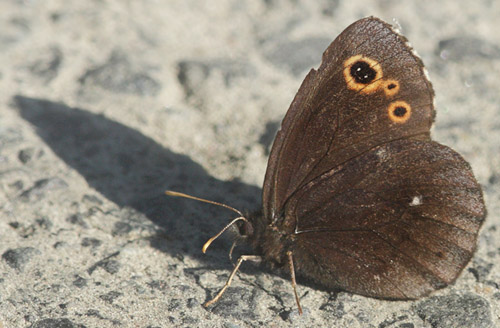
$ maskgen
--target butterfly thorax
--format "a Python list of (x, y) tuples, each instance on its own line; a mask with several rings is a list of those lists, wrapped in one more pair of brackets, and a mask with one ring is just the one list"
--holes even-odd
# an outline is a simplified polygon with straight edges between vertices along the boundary
[(288, 262), (286, 253), (291, 247), (293, 239), (293, 234), (286, 233), (278, 224), (269, 222), (272, 221), (262, 217), (262, 213), (258, 212), (249, 217), (249, 221), (243, 229), (242, 234), (248, 239), (248, 243), (250, 244), (257, 254), (263, 256), (267, 263), (269, 263), (274, 267), (280, 267)]

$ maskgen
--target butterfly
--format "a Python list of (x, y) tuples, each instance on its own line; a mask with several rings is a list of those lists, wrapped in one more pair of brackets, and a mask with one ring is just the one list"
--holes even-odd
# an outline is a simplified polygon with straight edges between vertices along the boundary
[[(327, 289), (343, 290), (370, 297), (386, 299), (417, 299), (454, 282), (473, 255), (479, 230), (486, 216), (482, 191), (468, 163), (455, 151), (432, 140), (429, 133), (435, 117), (433, 89), (422, 63), (405, 39), (388, 24), (378, 18), (368, 17), (355, 22), (344, 30), (324, 52), (320, 67), (309, 72), (292, 102), (276, 136), (270, 153), (262, 194), (262, 210), (257, 214), (246, 217), (235, 209), (240, 216), (205, 244), (203, 251), (228, 227), (238, 222), (240, 232), (254, 249), (256, 254), (240, 257), (225, 286), (206, 306), (215, 303), (229, 286), (241, 263), (246, 260), (267, 262), (271, 267), (289, 270), (298, 307), (302, 311), (296, 288), (295, 274), (306, 278)], [(196, 198), (167, 190), (168, 195)]]

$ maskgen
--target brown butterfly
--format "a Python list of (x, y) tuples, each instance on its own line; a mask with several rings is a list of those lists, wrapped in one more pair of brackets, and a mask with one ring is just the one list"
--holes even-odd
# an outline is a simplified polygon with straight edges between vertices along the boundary
[[(298, 310), (302, 313), (295, 285), (295, 272), (329, 289), (340, 289), (367, 296), (386, 299), (415, 299), (453, 283), (475, 252), (477, 235), (486, 215), (482, 192), (467, 162), (455, 151), (430, 139), (430, 129), (434, 119), (433, 90), (421, 61), (415, 54), (404, 37), (395, 32), (390, 25), (374, 17), (358, 20), (346, 28), (325, 51), (319, 69), (311, 70), (303, 82), (284, 119), (272, 147), (263, 188), (263, 208), (259, 215), (245, 217), (241, 215), (205, 244), (204, 249), (233, 223), (241, 220), (240, 232), (254, 248), (256, 255), (241, 256), (227, 283), (215, 298), (205, 304), (211, 305), (220, 298), (244, 260), (265, 261), (273, 267), (290, 269)], [(173, 192), (166, 192), (171, 195), (193, 197)]]

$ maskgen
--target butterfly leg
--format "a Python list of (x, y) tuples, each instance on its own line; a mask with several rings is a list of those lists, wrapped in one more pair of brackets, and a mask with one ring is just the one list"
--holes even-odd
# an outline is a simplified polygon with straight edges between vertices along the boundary
[(234, 266), (236, 265), (233, 263), (232, 254), (234, 250), (234, 249), (237, 245), (237, 241), (235, 240), (232, 245), (229, 252), (229, 257), (230, 261), (233, 265)]
[(296, 301), (299, 313), (301, 315), (303, 314), (302, 307), (301, 307), (297, 291), (296, 284), (295, 271), (293, 261), (293, 256), (291, 251), (289, 251), (287, 252), (289, 263), (289, 268), (291, 276), (292, 285)]
[(206, 302), (206, 303), (202, 306), (207, 307), (213, 304), (219, 300), (225, 291), (230, 285), (242, 262), (247, 260), (255, 262), (261, 262), (262, 260), (263, 259), (259, 256), (253, 255), (243, 255), (241, 256), (240, 256), (236, 264), (227, 281), (223, 287), (215, 297), (211, 300)]

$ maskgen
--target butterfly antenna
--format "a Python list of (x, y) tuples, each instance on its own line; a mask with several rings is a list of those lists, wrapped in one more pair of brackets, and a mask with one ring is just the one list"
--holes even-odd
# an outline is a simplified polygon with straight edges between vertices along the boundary
[(248, 221), (240, 211), (228, 205), (221, 203), (201, 198), (182, 193), (168, 190), (164, 193), (169, 196), (180, 197), (191, 199), (211, 204), (223, 207), (233, 211), (240, 215), (240, 217), (235, 218), (218, 233), (212, 237), (203, 245), (202, 250), (203, 253), (206, 253), (206, 251), (212, 242), (216, 239), (230, 227), (235, 223), (239, 221), (244, 221), (248, 223)]
[(238, 221), (242, 220), (246, 222), (248, 222), (248, 220), (246, 218), (242, 217), (238, 217), (234, 219), (227, 225), (218, 233), (214, 236), (212, 237), (203, 245), (202, 250), (203, 253), (206, 253), (207, 248), (209, 247), (212, 242), (216, 239), (223, 233), (231, 226)]
[(238, 210), (228, 205), (221, 203), (201, 198), (182, 193), (174, 191), (168, 190), (164, 192), (167, 195), (177, 197), (181, 197), (195, 200), (215, 205), (223, 207), (233, 211), (240, 215), (241, 217), (245, 216)]

